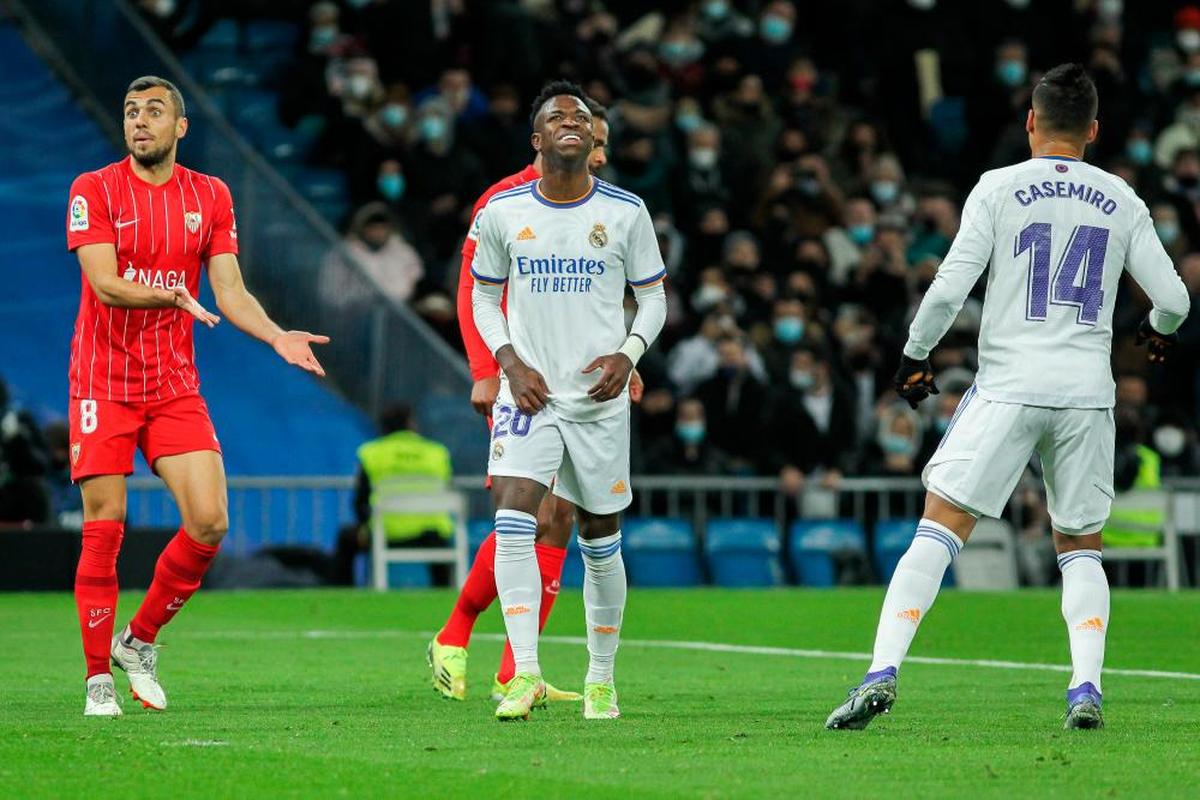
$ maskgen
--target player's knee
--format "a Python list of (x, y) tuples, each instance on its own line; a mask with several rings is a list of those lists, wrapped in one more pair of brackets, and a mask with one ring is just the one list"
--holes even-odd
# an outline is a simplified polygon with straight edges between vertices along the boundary
[(537, 538), (540, 543), (544, 543), (556, 547), (567, 547), (575, 517), (575, 513), (573, 505), (567, 502), (555, 499), (547, 513), (539, 514)]
[(109, 520), (124, 521), (126, 514), (126, 503), (124, 497), (117, 496), (113, 497), (98, 497), (84, 498), (84, 517), (86, 521), (101, 520)]
[(603, 538), (619, 532), (620, 518), (619, 514), (597, 515), (588, 514), (581, 511), (580, 516), (580, 536), (585, 539), (592, 539)]
[(208, 545), (218, 545), (226, 534), (229, 527), (228, 513), (223, 509), (211, 509), (195, 514), (185, 522), (185, 528), (196, 540)]

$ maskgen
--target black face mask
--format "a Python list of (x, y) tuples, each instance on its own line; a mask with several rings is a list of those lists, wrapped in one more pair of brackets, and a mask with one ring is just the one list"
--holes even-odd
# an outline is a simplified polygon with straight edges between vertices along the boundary
[(871, 354), (869, 352), (861, 351), (850, 353), (847, 357), (847, 363), (852, 371), (859, 372), (871, 369), (873, 366)]
[(1177, 176), (1176, 180), (1180, 187), (1188, 191), (1195, 189), (1200, 182), (1200, 178), (1192, 175), (1186, 175), (1184, 176)]

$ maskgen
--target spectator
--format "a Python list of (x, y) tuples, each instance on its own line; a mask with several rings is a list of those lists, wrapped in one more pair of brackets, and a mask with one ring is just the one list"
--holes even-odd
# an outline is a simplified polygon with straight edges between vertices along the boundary
[(785, 487), (798, 488), (797, 474), (804, 477), (819, 470), (824, 486), (834, 487), (844, 473), (855, 471), (855, 450), (842, 444), (857, 440), (854, 398), (850, 390), (839, 382), (827, 357), (812, 347), (801, 347), (792, 354), (786, 385), (777, 391), (770, 430), (772, 468), (778, 469)]
[(741, 474), (755, 474), (763, 459), (764, 410), (767, 406), (768, 393), (766, 387), (750, 370), (746, 343), (741, 335), (725, 332), (717, 341), (718, 372), (698, 387), (695, 395), (703, 404), (708, 422), (709, 437), (713, 444), (729, 455), (729, 469)]
[(724, 475), (728, 467), (726, 455), (710, 443), (703, 403), (694, 398), (685, 398), (678, 403), (675, 428), (671, 437), (659, 440), (645, 452), (645, 466), (650, 472), (663, 474), (710, 475)]
[(923, 465), (917, 459), (922, 437), (922, 428), (920, 416), (903, 402), (898, 401), (889, 405), (881, 406), (877, 413), (877, 426), (875, 440), (867, 450), (863, 473), (891, 477), (906, 477), (918, 475)]
[(39, 524), (46, 522), (50, 516), (50, 499), (45, 480), (50, 458), (43, 437), (32, 415), (11, 401), (6, 383), (0, 378), (0, 524), (12, 523)]
[[(374, 296), (373, 288), (377, 287), (391, 301), (402, 304), (411, 300), (424, 274), (424, 267), (420, 256), (401, 234), (395, 218), (384, 204), (375, 202), (363, 206), (355, 213), (345, 240), (346, 251), (356, 266), (351, 266), (338, 254), (332, 254), (322, 271), (322, 295), (337, 306), (348, 307), (364, 303)], [(370, 284), (358, 278), (360, 267)]]

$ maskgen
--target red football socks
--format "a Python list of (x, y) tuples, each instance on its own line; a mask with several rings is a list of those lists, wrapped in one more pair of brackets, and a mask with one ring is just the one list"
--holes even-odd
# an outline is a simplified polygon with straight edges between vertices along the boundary
[(476, 619), (497, 597), (494, 573), (495, 535), (493, 530), (481, 545), (449, 618), (436, 638), (441, 645), (467, 647)]
[(148, 643), (153, 643), (161, 627), (170, 621), (199, 587), (203, 576), (218, 551), (218, 546), (207, 545), (194, 540), (181, 528), (164, 550), (157, 561), (153, 581), (141, 606), (130, 623), (130, 631), (134, 637)]
[(124, 530), (123, 522), (111, 520), (86, 521), (83, 525), (82, 548), (76, 574), (74, 590), (82, 637), (83, 648), (87, 666), (87, 678), (110, 672), (109, 662), (118, 594), (118, 584), (116, 566)]
[[(567, 553), (567, 549), (539, 543), (535, 547), (542, 584), (542, 591), (539, 618), (539, 634), (544, 627), (560, 589), (560, 580)], [(506, 683), (515, 676), (515, 661), (510, 644), (506, 639), (497, 678), (502, 683)]]

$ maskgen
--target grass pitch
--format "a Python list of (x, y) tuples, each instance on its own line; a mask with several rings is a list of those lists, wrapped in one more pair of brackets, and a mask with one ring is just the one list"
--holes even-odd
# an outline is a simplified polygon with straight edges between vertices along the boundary
[[(822, 721), (864, 672), (866, 661), (849, 654), (869, 650), (882, 590), (803, 591), (635, 590), (630, 595), (617, 670), (623, 719), (585, 724), (576, 705), (557, 704), (524, 723), (499, 725), (486, 698), (500, 650), (501, 621), (493, 608), (480, 622), (471, 648), (469, 701), (440, 701), (429, 688), (422, 633), (440, 625), (452, 602), (452, 593), (283, 592), (201, 593), (161, 636), (160, 673), (171, 704), (164, 714), (144, 711), (127, 696), (124, 675), (115, 676), (126, 714), (116, 719), (83, 719), (83, 667), (73, 601), (69, 595), (0, 595), (0, 791), (7, 797), (94, 797), (97, 793), (169, 798), (265, 797), (880, 797), (1195, 797), (1200, 761), (1200, 679), (1107, 674), (1104, 682), (1107, 730), (1071, 733), (1060, 728), (1067, 673), (1038, 669), (911, 663), (903, 669), (896, 709), (863, 732), (825, 732)], [(944, 591), (913, 647), (916, 656), (1065, 664), (1069, 657), (1056, 592), (984, 595)], [(1114, 593), (1107, 659), (1112, 668), (1200, 673), (1200, 594)], [(576, 641), (543, 644), (542, 665), (553, 684), (581, 689), (587, 651)], [(582, 596), (564, 591), (547, 628), (548, 637), (582, 636)], [(825, 656), (678, 648), (677, 641), (832, 651)], [(140, 596), (123, 595), (118, 624), (126, 622)]]

